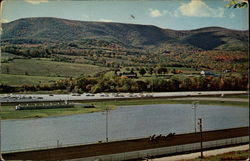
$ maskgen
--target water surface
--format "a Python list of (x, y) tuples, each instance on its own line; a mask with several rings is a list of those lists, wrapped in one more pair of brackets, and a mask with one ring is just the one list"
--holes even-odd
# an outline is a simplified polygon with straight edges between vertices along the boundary
[[(106, 140), (106, 112), (97, 112), (95, 113), (82, 114), (60, 117), (55, 117), (25, 120), (6, 120), (2, 121), (2, 150), (5, 151), (53, 146), (60, 146), (70, 144), (74, 144), (91, 143)], [(189, 104), (161, 104), (159, 105), (150, 105), (128, 106), (119, 107), (115, 110), (109, 111), (108, 116), (108, 136), (109, 140), (116, 140), (149, 136), (153, 134), (167, 134), (171, 132), (180, 133), (188, 133), (194, 131), (194, 111)], [(202, 117), (204, 130), (211, 130), (229, 128), (244, 126), (248, 126), (249, 113), (247, 108), (225, 106), (205, 105), (199, 105), (197, 112), (197, 118)]]

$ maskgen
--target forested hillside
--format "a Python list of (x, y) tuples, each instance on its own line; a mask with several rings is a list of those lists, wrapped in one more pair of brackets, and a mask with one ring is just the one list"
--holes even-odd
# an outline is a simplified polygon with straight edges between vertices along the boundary
[(168, 43), (177, 46), (191, 46), (196, 49), (212, 50), (215, 49), (229, 49), (238, 47), (245, 51), (247, 45), (248, 35), (248, 31), (239, 31), (216, 27), (211, 27), (194, 30), (178, 31), (167, 29), (163, 29), (155, 26), (145, 25), (114, 23), (77, 21), (54, 18), (27, 18), (25, 19), (20, 19), (9, 23), (3, 24), (3, 29), (2, 42), (6, 44), (45, 44), (53, 46), (56, 43), (71, 43), (67, 46), (81, 49), (81, 47), (88, 47), (94, 45), (97, 47), (119, 47), (126, 48), (128, 47), (136, 49), (158, 48), (162, 44)]
[[(145, 87), (150, 86), (151, 79), (156, 76), (162, 87), (158, 90), (190, 90), (188, 86), (191, 81), (183, 81), (189, 76), (193, 85), (193, 90), (229, 89), (243, 89), (247, 88), (248, 57), (248, 47), (249, 31), (240, 31), (217, 27), (210, 27), (193, 30), (183, 30), (181, 31), (161, 28), (149, 25), (78, 21), (54, 18), (26, 18), (3, 24), (3, 30), (1, 42), (1, 48), (4, 53), (2, 57), (2, 72), (0, 84), (20, 86), (35, 88), (34, 86), (42, 83), (39, 79), (45, 81), (44, 89), (65, 89), (70, 84), (72, 85), (71, 90), (75, 88), (90, 92), (111, 91), (130, 91), (151, 90)], [(114, 73), (119, 80), (123, 73), (132, 73), (138, 76), (135, 81), (123, 80), (117, 85), (118, 80), (112, 83), (113, 89), (109, 89), (108, 85), (102, 82), (103, 75), (108, 72)], [(209, 79), (207, 83), (212, 80), (217, 83), (211, 87), (202, 87), (197, 84), (202, 84), (203, 79), (198, 79), (201, 70), (211, 71), (217, 74), (221, 78)], [(78, 80), (70, 79), (69, 84), (68, 81), (58, 81), (64, 84), (57, 87), (55, 81), (68, 78), (78, 78), (93, 77), (92, 82), (85, 83), (86, 86), (78, 85), (74, 85)], [(135, 89), (128, 89), (124, 85), (128, 81), (131, 85), (136, 83), (137, 78), (143, 82), (137, 83)], [(179, 84), (173, 89), (163, 84), (178, 83), (173, 76), (179, 79)], [(235, 82), (224, 87), (224, 80)], [(17, 78), (22, 79), (24, 83), (16, 82)], [(150, 81), (144, 81), (148, 76)], [(238, 86), (243, 83), (245, 86)]]

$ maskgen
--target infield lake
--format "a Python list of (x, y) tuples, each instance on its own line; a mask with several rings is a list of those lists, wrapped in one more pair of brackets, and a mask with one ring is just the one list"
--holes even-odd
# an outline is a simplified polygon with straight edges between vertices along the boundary
[[(2, 151), (11, 151), (28, 149), (49, 147), (64, 146), (71, 144), (78, 144), (95, 143), (99, 141), (105, 142), (106, 138), (106, 126), (108, 129), (108, 135), (109, 141), (116, 140), (126, 139), (130, 138), (147, 137), (153, 134), (167, 134), (171, 132), (177, 134), (194, 132), (194, 110), (190, 104), (161, 104), (157, 105), (149, 105), (127, 106), (123, 106), (108, 112), (99, 112), (75, 115), (34, 119), (24, 120), (3, 120), (1, 124), (2, 126), (1, 132), (2, 134)], [(197, 112), (197, 120), (200, 116), (203, 120), (203, 131), (239, 127), (249, 125), (249, 108), (230, 106), (206, 105), (198, 105)], [(106, 122), (106, 118), (108, 118), (108, 125)]]

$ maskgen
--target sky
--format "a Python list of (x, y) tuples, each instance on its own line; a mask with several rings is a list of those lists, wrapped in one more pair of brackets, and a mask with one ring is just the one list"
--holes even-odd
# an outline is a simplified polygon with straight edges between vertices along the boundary
[(178, 30), (187, 30), (213, 26), (225, 27), (230, 29), (243, 30), (249, 30), (248, 12), (248, 8), (229, 8), (225, 6), (228, 2), (228, 0), (5, 0), (2, 7), (1, 22), (10, 22), (21, 18), (34, 17), (53, 17), (85, 21), (117, 22), (128, 23), (154, 25), (163, 28)]

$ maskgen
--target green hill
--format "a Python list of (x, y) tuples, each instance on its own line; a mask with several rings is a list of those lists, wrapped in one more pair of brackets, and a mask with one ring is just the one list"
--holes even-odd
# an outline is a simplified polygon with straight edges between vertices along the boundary
[(104, 47), (116, 48), (137, 49), (151, 49), (157, 51), (168, 49), (168, 50), (175, 51), (175, 47), (190, 47), (196, 50), (212, 50), (216, 49), (231, 50), (247, 50), (248, 38), (248, 31), (240, 31), (217, 27), (210, 27), (193, 30), (179, 31), (167, 29), (163, 29), (155, 26), (134, 24), (111, 23), (103, 22), (91, 22), (70, 20), (55, 18), (44, 18), (29, 18), (21, 19), (8, 23), (3, 24), (3, 30), (2, 41), (3, 45), (10, 44), (40, 44), (53, 45), (56, 43), (73, 43), (73, 47), (81, 49), (82, 48), (86, 48), (92, 46), (103, 48)]
[[(210, 87), (201, 84), (208, 80), (203, 80), (199, 75), (201, 70), (213, 71), (214, 73), (223, 75), (223, 80), (209, 78), (208, 81), (212, 81), (211, 90), (219, 89), (225, 86), (224, 90), (246, 89), (246, 74), (249, 70), (248, 45), (249, 31), (240, 31), (217, 27), (209, 27), (192, 30), (184, 30), (180, 31), (160, 28), (156, 26), (148, 25), (115, 23), (78, 21), (46, 17), (39, 18), (25, 18), (2, 24), (3, 30), (1, 37), (1, 50), (3, 51), (1, 63), (2, 73), (0, 76), (0, 84), (3, 91), (12, 92), (12, 88), (6, 88), (9, 86), (18, 86), (23, 88), (23, 90), (48, 90), (46, 85), (50, 85), (51, 89), (70, 90), (65, 88), (70, 85), (74, 91), (97, 92), (118, 91), (129, 92), (148, 91), (148, 83), (155, 79), (159, 81), (159, 86), (153, 87), (161, 91), (168, 90), (168, 91), (193, 89), (202, 90), (210, 90)], [(119, 77), (124, 72), (133, 72), (138, 73), (138, 78), (131, 80), (124, 79)], [(115, 72), (118, 80), (109, 81)], [(33, 87), (33, 85), (45, 84), (44, 87)], [(139, 73), (144, 67), (145, 75)], [(178, 84), (178, 80), (182, 81), (182, 84)], [(230, 71), (230, 73), (226, 73), (222, 71)], [(107, 75), (109, 70), (111, 76)], [(79, 84), (75, 84), (79, 79)], [(182, 88), (183, 84), (187, 85)]]
[[(244, 72), (248, 70), (248, 38), (249, 31), (242, 31), (234, 30), (218, 27), (209, 27), (192, 30), (177, 30), (165, 29), (150, 25), (128, 24), (109, 22), (91, 22), (70, 20), (47, 17), (42, 17), (38, 18), (25, 18), (3, 24), (3, 32), (1, 42), (2, 51), (16, 55), (12, 58), (7, 57), (2, 60), (3, 74), (24, 74), (44, 76), (60, 76), (64, 77), (71, 76), (76, 77), (82, 74), (87, 75), (96, 75), (108, 70), (119, 69), (126, 67), (155, 67), (160, 65), (170, 67), (177, 68), (181, 67), (186, 68), (191, 68), (197, 70), (214, 70), (221, 71), (229, 69), (236, 72)], [(40, 59), (37, 63), (36, 70), (29, 69), (31, 63), (35, 62), (36, 57)], [(48, 68), (53, 69), (48, 71), (38, 72)], [(64, 72), (60, 72), (60, 68), (65, 68)], [(43, 61), (43, 64), (38, 63)]]

